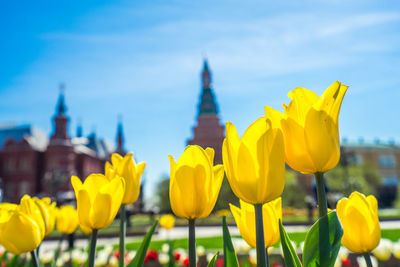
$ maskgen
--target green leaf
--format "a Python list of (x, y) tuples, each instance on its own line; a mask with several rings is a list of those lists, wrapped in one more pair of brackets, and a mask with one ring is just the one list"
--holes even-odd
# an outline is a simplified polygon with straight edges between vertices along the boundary
[(224, 215), (223, 220), (223, 230), (224, 258), (224, 267), (239, 267), (238, 261), (233, 245), (226, 221), (226, 217)]
[(216, 265), (217, 260), (218, 258), (219, 252), (217, 252), (210, 261), (207, 266), (208, 267), (215, 267)]
[(153, 234), (158, 223), (158, 221), (155, 221), (150, 229), (145, 236), (142, 243), (141, 244), (139, 249), (136, 254), (134, 258), (127, 266), (128, 267), (140, 267), (144, 265), (144, 260)]
[(10, 260), (10, 261), (7, 262), (6, 267), (15, 267), (19, 266), (20, 256), (21, 255), (17, 255), (13, 256)]
[(300, 259), (299, 259), (290, 239), (282, 224), (281, 220), (279, 220), (280, 237), (282, 249), (284, 254), (285, 266), (288, 267), (301, 267), (302, 265)]
[(341, 244), (341, 239), (343, 234), (343, 230), (341, 224), (337, 215), (336, 211), (333, 211), (322, 217), (315, 223), (307, 234), (304, 246), (303, 257), (303, 262), (304, 266), (317, 266), (330, 267), (334, 266)]

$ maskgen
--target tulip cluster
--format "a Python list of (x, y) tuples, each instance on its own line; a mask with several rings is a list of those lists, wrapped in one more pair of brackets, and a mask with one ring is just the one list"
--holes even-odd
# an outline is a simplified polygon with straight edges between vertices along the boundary
[[(257, 248), (257, 266), (268, 266), (268, 259), (264, 248), (274, 245), (283, 231), (278, 227), (282, 217), (280, 197), (283, 191), (285, 182), (285, 163), (295, 170), (307, 174), (314, 174), (316, 179), (319, 213), (320, 219), (313, 228), (326, 227), (335, 229), (339, 244), (343, 229), (338, 221), (342, 221), (344, 230), (343, 245), (358, 252), (369, 252), (378, 245), (380, 234), (376, 200), (372, 195), (363, 201), (360, 193), (354, 193), (349, 200), (344, 199), (338, 203), (338, 218), (335, 212), (328, 214), (323, 173), (334, 168), (338, 164), (340, 156), (340, 143), (338, 121), (341, 104), (348, 87), (336, 81), (320, 96), (310, 90), (299, 87), (288, 93), (291, 101), (288, 105), (284, 104), (284, 114), (266, 106), (265, 116), (258, 119), (250, 125), (241, 138), (231, 122), (226, 123), (226, 137), (222, 146), (223, 168), (234, 194), (240, 199), (240, 208), (231, 205), (231, 210), (241, 234), (249, 245)], [(178, 216), (189, 220), (189, 266), (196, 266), (194, 238), (194, 220), (208, 216), (213, 208), (221, 186), (223, 171), (220, 165), (213, 166), (214, 151), (210, 148), (203, 149), (197, 146), (188, 146), (177, 162), (170, 156), (171, 169), (170, 188), (170, 198), (172, 210)], [(323, 266), (336, 259), (337, 249), (333, 258), (328, 253), (332, 244), (319, 243), (317, 248), (309, 248), (311, 242), (304, 242), (305, 250), (322, 251), (315, 254), (318, 259), (313, 260), (313, 255), (303, 257)], [(355, 231), (349, 230), (351, 222), (355, 225), (362, 222), (364, 226)], [(320, 239), (330, 240), (330, 233), (322, 230)], [(356, 240), (355, 236), (364, 236), (362, 240)], [(292, 246), (288, 244), (285, 250), (290, 250)], [(356, 208), (364, 211), (355, 213)]]
[(32, 198), (25, 194), (20, 200), (20, 204), (4, 203), (0, 203), (0, 243), (8, 252), (17, 255), (30, 252), (35, 266), (39, 266), (37, 254), (35, 250), (39, 247), (44, 238), (52, 233), (55, 227), (59, 233), (68, 234), (73, 233), (79, 224), (77, 212), (72, 206), (68, 206), (56, 207), (56, 202), (51, 202), (50, 198)]

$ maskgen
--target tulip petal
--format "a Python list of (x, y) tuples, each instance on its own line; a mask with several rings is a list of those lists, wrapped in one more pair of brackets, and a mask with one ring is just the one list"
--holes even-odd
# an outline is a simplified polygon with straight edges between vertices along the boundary
[(83, 189), (78, 192), (77, 197), (77, 206), (79, 221), (79, 223), (85, 226), (86, 227), (93, 228), (93, 224), (91, 220), (91, 209), (93, 202), (92, 202), (88, 193), (85, 189)]
[(102, 174), (92, 174), (88, 176), (84, 182), (83, 187), (87, 192), (90, 198), (92, 204), (93, 203), (97, 194), (100, 189), (101, 188), (109, 183), (109, 180)]
[(95, 201), (96, 204), (93, 207), (93, 212), (91, 216), (91, 217), (93, 224), (93, 229), (99, 229), (107, 227), (111, 224), (112, 220), (110, 220), (110, 213), (112, 210), (112, 198), (110, 194), (104, 193), (99, 192), (96, 196)]
[(304, 137), (304, 129), (295, 121), (291, 118), (286, 118), (288, 119), (282, 121), (282, 128), (284, 133), (285, 153), (285, 157), (286, 161), (291, 168), (300, 172), (305, 173), (315, 173), (316, 169), (312, 160), (311, 159), (307, 149)]
[(205, 152), (207, 155), (210, 161), (210, 164), (213, 165), (214, 161), (214, 156), (215, 152), (213, 148), (207, 147), (205, 150)]
[(271, 121), (272, 128), (282, 128), (281, 123), (281, 122), (284, 118), (285, 115), (282, 113), (268, 106), (266, 106), (264, 107), (265, 113), (265, 117)]
[(113, 166), (118, 166), (121, 161), (122, 161), (123, 157), (117, 153), (113, 153), (111, 157), (111, 162)]
[[(107, 225), (100, 228), (104, 228), (111, 224), (115, 217), (120, 207), (122, 200), (123, 193), (125, 190), (125, 181), (122, 177), (118, 177), (114, 179), (110, 182), (110, 183), (103, 187), (101, 189), (98, 194), (98, 195), (103, 194), (107, 194), (110, 198), (110, 209), (108, 210), (109, 214), (107, 223), (104, 225)], [(106, 196), (101, 196), (103, 199), (103, 201), (108, 201)], [(96, 206), (102, 207), (102, 205), (98, 205), (98, 203), (96, 203), (95, 207), (96, 209)], [(93, 217), (96, 218), (95, 214)], [(101, 223), (98, 224), (101, 225)]]
[(312, 159), (315, 167), (315, 172), (325, 172), (335, 167), (339, 161), (340, 155), (340, 151), (338, 129), (332, 120), (325, 111), (318, 111), (312, 108), (309, 112), (305, 123), (304, 134), (307, 151)]
[(292, 91), (290, 91), (288, 95), (292, 100), (289, 104), (289, 106), (284, 106), (285, 110), (285, 114), (289, 117), (293, 119), (297, 122), (302, 126), (304, 126), (307, 114), (310, 109), (313, 105), (319, 98), (317, 94), (310, 90), (301, 87), (297, 87)]

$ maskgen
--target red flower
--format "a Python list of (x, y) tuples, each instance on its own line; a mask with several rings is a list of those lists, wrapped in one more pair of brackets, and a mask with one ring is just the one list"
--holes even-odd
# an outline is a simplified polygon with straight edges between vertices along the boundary
[(189, 267), (189, 258), (187, 257), (183, 262), (183, 264), (185, 267)]
[(175, 253), (174, 251), (174, 260), (177, 261), (180, 259), (181, 255), (177, 250)]
[(216, 262), (216, 266), (218, 267), (222, 267), (224, 264), (224, 262), (222, 258), (218, 258)]
[(345, 266), (350, 266), (351, 263), (349, 259), (347, 258), (343, 259), (342, 260), (342, 265)]
[(149, 262), (150, 261), (154, 261), (158, 260), (158, 255), (156, 251), (152, 250), (148, 250), (148, 251), (145, 257), (144, 262), (145, 263)]

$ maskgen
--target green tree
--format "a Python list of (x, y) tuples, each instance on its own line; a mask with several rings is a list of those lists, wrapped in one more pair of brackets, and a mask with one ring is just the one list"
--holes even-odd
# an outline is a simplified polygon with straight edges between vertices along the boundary
[(362, 165), (346, 165), (348, 166), (339, 165), (333, 169), (326, 173), (326, 181), (329, 188), (330, 192), (335, 193), (340, 193), (347, 197), (354, 191), (358, 191), (367, 195), (372, 194), (376, 196), (378, 195), (378, 189), (382, 184), (382, 179), (378, 173), (376, 169), (369, 165), (364, 164)]
[(169, 193), (169, 182), (170, 178), (166, 175), (164, 175), (158, 184), (156, 188), (156, 204), (160, 210), (161, 213), (170, 213), (172, 212), (170, 204)]
[(306, 206), (305, 200), (306, 194), (305, 190), (303, 188), (299, 183), (295, 173), (296, 172), (288, 170), (286, 171), (285, 180), (285, 187), (282, 196), (282, 203), (283, 207), (305, 208)]

